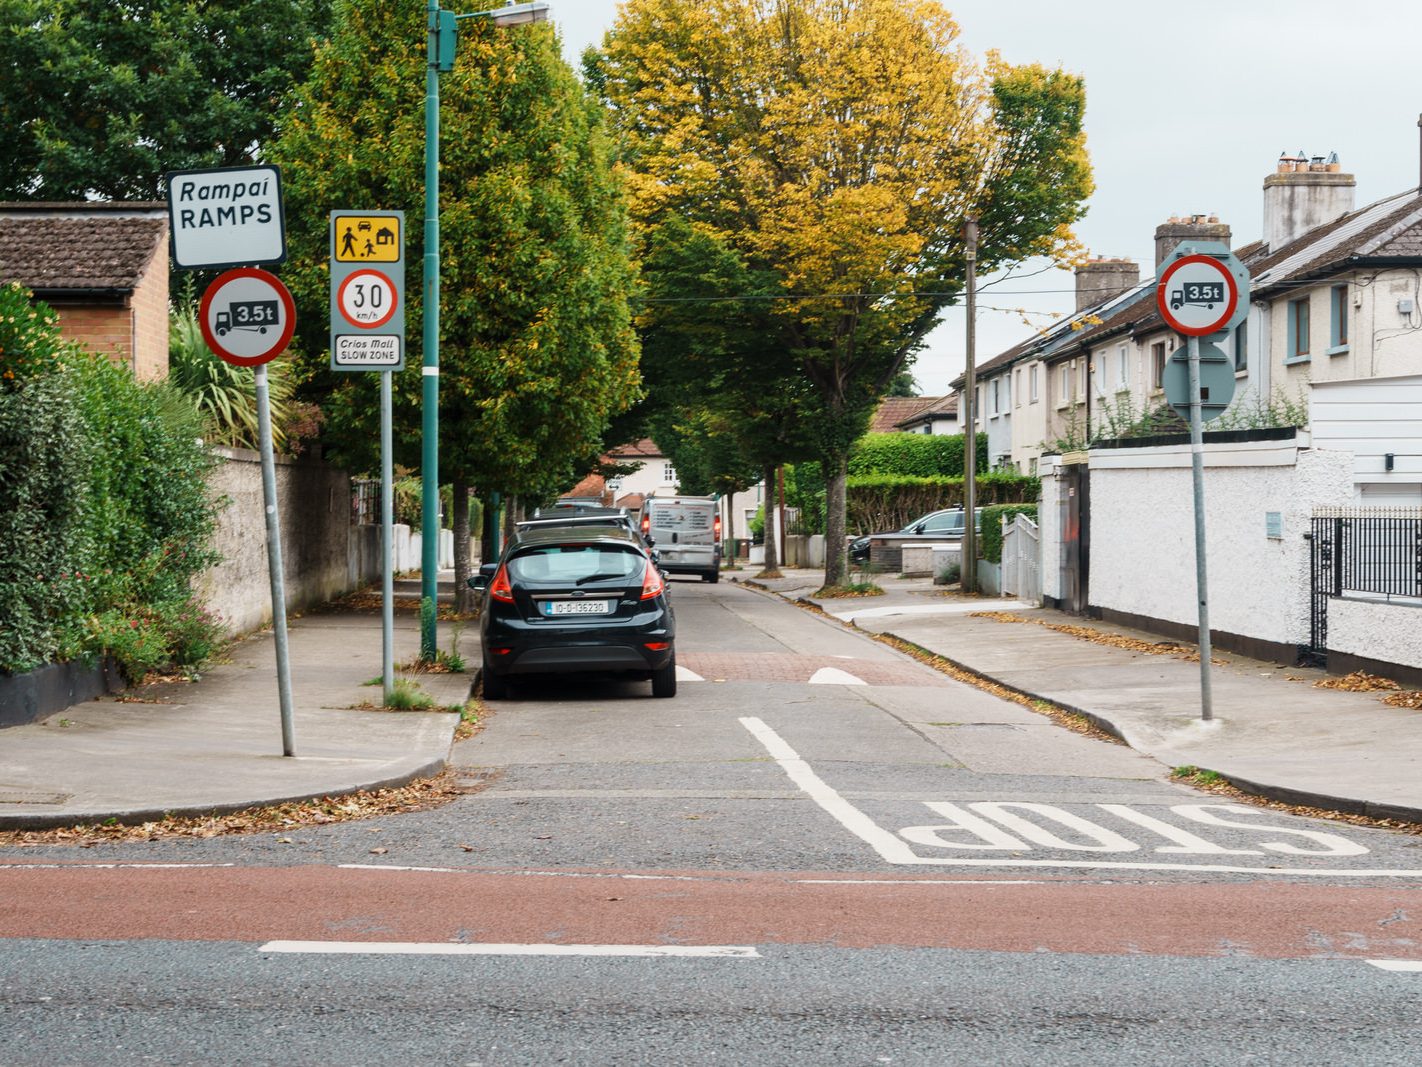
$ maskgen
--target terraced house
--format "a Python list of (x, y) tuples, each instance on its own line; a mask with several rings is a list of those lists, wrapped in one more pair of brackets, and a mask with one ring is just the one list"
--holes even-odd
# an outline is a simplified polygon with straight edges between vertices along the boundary
[[(1234, 364), (1237, 387), (1232, 406), (1216, 427), (1287, 423), (1310, 426), (1315, 446), (1352, 451), (1359, 503), (1422, 504), (1422, 248), (1422, 195), (1413, 188), (1358, 209), (1354, 204), (1355, 179), (1332, 157), (1283, 156), (1263, 184), (1263, 237), (1234, 251), (1249, 269), (1253, 281), (1249, 317), (1220, 345)], [(1144, 281), (1131, 261), (1098, 259), (1077, 269), (1077, 311), (980, 367), (977, 398), (994, 463), (1033, 472), (1043, 451), (1068, 451), (1094, 439), (1114, 437), (1165, 403), (1161, 386), (1166, 360), (1180, 343), (1154, 309), (1154, 270)], [(1184, 241), (1231, 242), (1231, 227), (1210, 216), (1174, 216), (1155, 230), (1156, 267)]]

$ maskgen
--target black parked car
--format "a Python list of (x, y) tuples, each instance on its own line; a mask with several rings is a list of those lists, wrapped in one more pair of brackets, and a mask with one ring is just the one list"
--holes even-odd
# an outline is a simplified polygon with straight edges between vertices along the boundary
[[(860, 536), (851, 541), (849, 553), (851, 561), (857, 563), (869, 563), (871, 538), (886, 536), (892, 534), (907, 535), (938, 536), (951, 539), (961, 539), (965, 529), (964, 508), (958, 507), (936, 511), (920, 517), (899, 530)], [(981, 509), (975, 509), (975, 530), (981, 530)]]
[(573, 525), (522, 530), (506, 548), (499, 563), (487, 565), (469, 580), (470, 587), (486, 591), (481, 613), (481, 642), (484, 696), (493, 700), (508, 697), (513, 680), (531, 675), (613, 673), (651, 680), (654, 697), (673, 697), (676, 691), (675, 622), (664, 578), (638, 535), (619, 525)]
[[(516, 523), (516, 530), (520, 536), (532, 531), (557, 527), (609, 525), (622, 527), (640, 536), (640, 532), (637, 517), (626, 508), (595, 508), (589, 507), (573, 508), (561, 506), (538, 510), (533, 517)], [(648, 545), (652, 543), (649, 538), (643, 538)]]

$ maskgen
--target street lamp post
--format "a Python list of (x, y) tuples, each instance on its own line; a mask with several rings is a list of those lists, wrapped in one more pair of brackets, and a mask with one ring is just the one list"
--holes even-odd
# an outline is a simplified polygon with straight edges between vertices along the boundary
[(498, 28), (546, 20), (550, 4), (545, 2), (509, 3), (500, 8), (460, 15), (441, 9), (437, 0), (428, 0), (425, 166), (425, 205), (423, 278), (422, 447), (421, 659), (434, 660), (437, 650), (436, 628), (440, 523), (439, 518), (438, 421), (439, 374), (439, 285), (440, 263), (439, 238), (439, 73), (453, 68), (458, 19), (487, 18)]

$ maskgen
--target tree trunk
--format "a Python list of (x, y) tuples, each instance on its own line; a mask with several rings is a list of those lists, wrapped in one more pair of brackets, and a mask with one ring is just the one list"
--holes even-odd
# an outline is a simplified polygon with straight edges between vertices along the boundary
[(825, 586), (838, 586), (846, 584), (849, 571), (846, 532), (846, 513), (847, 451), (841, 451), (824, 459), (826, 477), (826, 559)]
[(778, 529), (777, 524), (779, 517), (775, 504), (775, 466), (767, 465), (764, 470), (765, 499), (764, 510), (764, 565), (762, 577), (779, 577), (777, 542)]
[(454, 600), (456, 612), (463, 613), (473, 611), (474, 591), (468, 588), (467, 581), (470, 574), (470, 524), (469, 487), (460, 477), (454, 477), (453, 482), (453, 507), (452, 522), (454, 546)]
[(503, 532), (503, 543), (507, 544), (516, 532), (516, 523), (522, 519), (522, 505), (519, 498), (511, 494), (505, 497)]

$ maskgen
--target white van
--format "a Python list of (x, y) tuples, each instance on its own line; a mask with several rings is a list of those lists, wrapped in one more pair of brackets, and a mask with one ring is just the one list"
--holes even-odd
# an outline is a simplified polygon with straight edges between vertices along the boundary
[(721, 556), (721, 522), (717, 500), (713, 497), (679, 496), (650, 496), (644, 500), (640, 516), (640, 527), (644, 537), (652, 540), (662, 570), (668, 573), (686, 573), (699, 575), (703, 581), (718, 582)]

